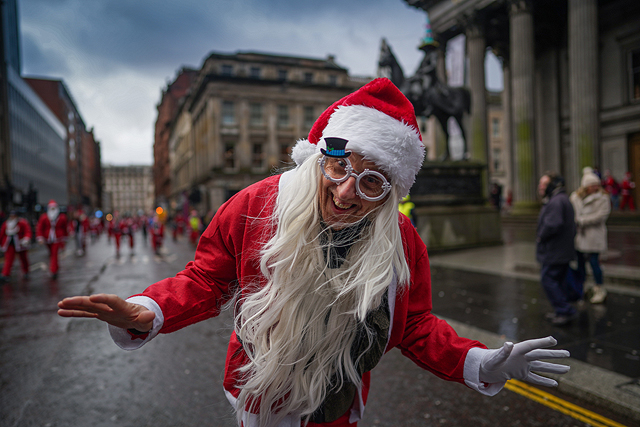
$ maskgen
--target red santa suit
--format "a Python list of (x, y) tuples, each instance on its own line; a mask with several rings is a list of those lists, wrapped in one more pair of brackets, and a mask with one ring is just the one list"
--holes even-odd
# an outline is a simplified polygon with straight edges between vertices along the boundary
[(68, 224), (67, 217), (64, 213), (60, 213), (58, 205), (55, 201), (50, 201), (47, 208), (47, 212), (42, 214), (39, 219), (36, 230), (36, 234), (37, 240), (41, 243), (46, 243), (50, 253), (50, 271), (55, 278), (59, 270), (58, 253), (64, 246), (68, 233)]
[(176, 216), (174, 225), (173, 230), (173, 241), (177, 241), (178, 236), (182, 236), (184, 233), (185, 221), (182, 215), (181, 214), (177, 214)]
[[(286, 296), (278, 295), (278, 283), (271, 282), (264, 299), (252, 299), (267, 282), (260, 269), (261, 251), (276, 231), (281, 213), (274, 219), (274, 209), (280, 193), (286, 207), (287, 197), (297, 191), (288, 183), (305, 182), (318, 155), (346, 158), (344, 143), (349, 142), (349, 149), (367, 158), (388, 175), (393, 184), (380, 187), (399, 197), (407, 195), (422, 165), (424, 150), (413, 108), (404, 95), (387, 79), (376, 79), (329, 107), (314, 124), (307, 140), (299, 140), (292, 152), (292, 159), (301, 167), (266, 179), (239, 192), (220, 208), (202, 236), (193, 261), (174, 277), (157, 282), (128, 301), (145, 307), (156, 314), (150, 331), (145, 333), (108, 326), (114, 342), (124, 349), (136, 349), (160, 333), (169, 333), (219, 314), (223, 304), (239, 293), (238, 305), (239, 317), (247, 328), (255, 327), (254, 320), (242, 317), (247, 302), (263, 302), (272, 297), (275, 305), (262, 307), (276, 321), (265, 326), (278, 328), (278, 304), (287, 304)], [(323, 193), (318, 195), (319, 200), (333, 198), (333, 205), (320, 205), (320, 212), (342, 210), (333, 186), (348, 182), (354, 197), (370, 201), (382, 201), (383, 213), (390, 205), (397, 218), (397, 226), (408, 273), (405, 283), (397, 283), (398, 277), (389, 273), (389, 283), (378, 283), (380, 302), (376, 308), (372, 303), (366, 306), (366, 318), (355, 319), (372, 340), (364, 349), (355, 330), (354, 339), (338, 350), (351, 356), (352, 367), (362, 376), (360, 381), (342, 382), (339, 389), (326, 389), (326, 399), (316, 407), (287, 410), (278, 426), (300, 426), (302, 412), (314, 411), (309, 426), (321, 423), (334, 427), (351, 426), (362, 417), (370, 383), (370, 373), (384, 353), (395, 347), (421, 367), (446, 380), (459, 382), (487, 395), (497, 394), (508, 378), (520, 377), (531, 368), (527, 360), (509, 356), (514, 346), (510, 342), (498, 350), (489, 350), (481, 343), (461, 337), (444, 321), (433, 315), (429, 263), (426, 246), (409, 220), (397, 211), (396, 202), (382, 194), (380, 199), (372, 200), (361, 191), (358, 181), (369, 173), (366, 169), (357, 175), (348, 167), (346, 180), (338, 182), (327, 175), (321, 161)], [(257, 350), (257, 358), (274, 354), (268, 346), (241, 343), (234, 330), (229, 341), (223, 386), (226, 395), (245, 427), (253, 427), (269, 418), (269, 414), (253, 414), (253, 401), (252, 389), (242, 390), (243, 383), (255, 379), (266, 391), (270, 385), (264, 371), (254, 377), (244, 378), (239, 368), (253, 369), (253, 362), (245, 352), (245, 348)], [(283, 377), (299, 368), (290, 380), (294, 381), (316, 355), (328, 356), (315, 348), (319, 341), (312, 336), (307, 343), (310, 349), (294, 362), (270, 360)], [(309, 319), (310, 331), (324, 320), (330, 322), (346, 313), (330, 313), (335, 305), (329, 303), (325, 316)], [(324, 260), (313, 260), (317, 268), (341, 268), (331, 262), (328, 245)], [(544, 339), (519, 346), (525, 351), (538, 345), (553, 345), (553, 339)], [(335, 227), (330, 236), (344, 231), (359, 235), (358, 227), (367, 227), (366, 221), (358, 224), (354, 232), (347, 227)], [(274, 407), (283, 396), (273, 394), (266, 407)], [(301, 384), (281, 382), (288, 391)], [(505, 356), (514, 370), (503, 370)], [(344, 145), (329, 145), (328, 140), (342, 141)], [(303, 282), (298, 291), (309, 294)], [(382, 227), (397, 227), (395, 221)], [(356, 267), (344, 267), (351, 274)], [(346, 311), (354, 304), (341, 305)], [(331, 374), (334, 370), (330, 368), (321, 373)], [(305, 305), (285, 307), (294, 310)], [(248, 315), (262, 319), (250, 310)], [(372, 226), (381, 225), (376, 217)], [(534, 377), (539, 384), (550, 384)], [(329, 238), (323, 232), (318, 239)], [(336, 307), (343, 302), (338, 296)], [(568, 357), (567, 351), (557, 357)]]
[(635, 187), (635, 183), (631, 179), (631, 173), (627, 172), (624, 179), (621, 184), (621, 195), (620, 210), (622, 211), (628, 205), (630, 211), (635, 211), (635, 206), (632, 191)]
[(121, 228), (123, 224), (121, 219), (116, 216), (110, 221), (109, 226), (109, 234), (114, 237), (116, 248), (116, 256), (119, 256), (120, 246), (120, 242), (122, 234), (122, 230)]
[(31, 242), (32, 232), (31, 227), (25, 219), (15, 216), (11, 217), (0, 226), (0, 248), (5, 254), (5, 262), (2, 271), (2, 276), (6, 277), (10, 276), (11, 270), (16, 252), (20, 258), (23, 275), (27, 275), (29, 271), (28, 250)]
[(194, 210), (191, 215), (189, 219), (190, 233), (190, 240), (191, 244), (196, 245), (202, 228), (202, 223), (196, 211)]
[(156, 215), (151, 222), (150, 231), (151, 235), (152, 247), (155, 253), (158, 253), (162, 245), (162, 241), (164, 234), (164, 225)]
[(90, 223), (88, 218), (86, 214), (80, 209), (77, 216), (73, 221), (73, 231), (75, 234), (76, 244), (76, 248), (79, 255), (85, 254), (86, 249), (86, 236), (90, 229)]
[[(221, 306), (233, 295), (232, 285), (238, 283), (242, 290), (256, 277), (261, 276), (256, 259), (249, 254), (257, 254), (271, 230), (269, 221), (256, 221), (251, 219), (268, 217), (272, 212), (282, 176), (274, 176), (251, 186), (237, 194), (221, 207), (202, 236), (193, 261), (174, 277), (165, 279), (152, 285), (139, 295), (129, 298), (129, 302), (143, 305), (157, 314), (150, 333), (136, 336), (123, 329), (109, 326), (111, 336), (121, 348), (131, 350), (139, 347), (160, 333), (170, 333), (192, 324), (219, 315)], [(431, 313), (432, 305), (429, 262), (425, 245), (408, 219), (398, 214), (405, 256), (412, 275), (407, 292), (396, 292), (396, 283), (389, 284), (388, 297), (391, 322), (385, 352), (395, 347), (421, 367), (444, 379), (462, 383), (485, 394), (492, 395), (502, 389), (502, 384), (482, 384), (478, 377), (479, 365), (485, 346), (479, 342), (459, 337), (448, 324)], [(234, 331), (231, 336), (228, 349), (224, 383), (225, 392), (232, 405), (238, 396), (240, 375), (236, 370), (247, 362), (247, 356)], [(360, 419), (367, 398), (371, 373), (365, 372), (363, 376), (363, 386), (354, 400), (351, 409), (340, 418), (337, 425), (347, 425)]]
[(129, 242), (130, 248), (133, 252), (134, 244), (134, 222), (132, 218), (126, 217), (120, 221), (119, 227), (122, 235), (125, 235), (129, 237)]

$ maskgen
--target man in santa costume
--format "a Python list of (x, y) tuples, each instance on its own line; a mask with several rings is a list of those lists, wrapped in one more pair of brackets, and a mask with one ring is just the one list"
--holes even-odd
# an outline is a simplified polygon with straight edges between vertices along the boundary
[(57, 279), (59, 267), (58, 258), (59, 251), (63, 248), (68, 235), (68, 223), (66, 214), (60, 212), (60, 208), (54, 200), (50, 200), (47, 206), (47, 212), (43, 213), (40, 217), (36, 227), (36, 238), (39, 243), (47, 245), (50, 256), (50, 272), (53, 279)]
[(86, 236), (90, 229), (90, 225), (88, 217), (85, 212), (81, 209), (75, 212), (74, 217), (72, 223), (73, 230), (75, 234), (76, 248), (76, 254), (79, 256), (83, 256), (86, 252)]
[(626, 172), (623, 180), (621, 184), (621, 194), (620, 211), (624, 210), (627, 205), (630, 211), (635, 211), (635, 207), (633, 195), (633, 191), (635, 188), (635, 183), (631, 179), (631, 172)]
[(27, 254), (31, 243), (32, 232), (31, 227), (25, 218), (20, 218), (15, 210), (11, 210), (8, 218), (0, 228), (0, 248), (5, 255), (5, 260), (0, 279), (4, 281), (9, 279), (16, 252), (20, 259), (22, 269), (23, 277), (28, 279), (29, 267), (29, 263)]
[(152, 245), (155, 254), (159, 256), (159, 252), (162, 245), (162, 241), (164, 234), (164, 225), (160, 218), (158, 214), (154, 214), (150, 224), (150, 229)]
[(203, 226), (202, 222), (198, 214), (197, 210), (192, 210), (189, 219), (189, 229), (190, 233), (189, 235), (190, 241), (192, 245), (196, 246), (198, 242), (198, 239), (202, 230)]
[(223, 304), (234, 297), (235, 325), (228, 348), (224, 386), (226, 396), (236, 410), (240, 426), (299, 426), (308, 420), (308, 425), (354, 426), (362, 416), (370, 382), (370, 373), (384, 353), (395, 347), (420, 366), (445, 380), (456, 381), (487, 395), (498, 393), (510, 377), (552, 387), (557, 382), (531, 372), (567, 373), (569, 367), (537, 360), (570, 356), (566, 350), (545, 350), (557, 343), (551, 336), (489, 350), (481, 343), (458, 336), (446, 322), (433, 316), (427, 248), (408, 219), (397, 211), (398, 202), (409, 192), (425, 154), (412, 105), (388, 79), (376, 79), (328, 108), (314, 124), (308, 139), (298, 141), (291, 154), (298, 167), (257, 183), (236, 194), (220, 208), (202, 236), (194, 258), (181, 273), (149, 286), (142, 294), (125, 299), (103, 294), (67, 298), (59, 303), (59, 314), (64, 317), (90, 317), (106, 321), (114, 341), (123, 349), (136, 349), (161, 333), (168, 333), (219, 314)]

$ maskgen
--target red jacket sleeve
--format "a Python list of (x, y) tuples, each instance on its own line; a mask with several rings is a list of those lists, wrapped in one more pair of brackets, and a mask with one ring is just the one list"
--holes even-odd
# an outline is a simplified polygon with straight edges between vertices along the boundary
[(173, 277), (165, 279), (152, 285), (144, 291), (143, 295), (151, 298), (158, 303), (164, 314), (164, 323), (161, 333), (168, 333), (219, 314), (222, 305), (230, 299), (242, 281), (249, 283), (260, 275), (255, 257), (259, 243), (264, 240), (264, 220), (256, 220), (269, 217), (272, 203), (265, 203), (265, 199), (275, 195), (278, 179), (276, 175), (237, 194), (220, 208), (201, 237), (196, 252), (194, 260), (188, 263), (184, 270)]
[(46, 214), (41, 214), (36, 227), (36, 236), (38, 237), (42, 237), (46, 238), (45, 224), (46, 218)]
[(21, 219), (20, 222), (19, 222), (23, 230), (24, 235), (23, 238), (27, 238), (31, 239), (32, 235), (32, 231), (31, 226), (26, 219)]

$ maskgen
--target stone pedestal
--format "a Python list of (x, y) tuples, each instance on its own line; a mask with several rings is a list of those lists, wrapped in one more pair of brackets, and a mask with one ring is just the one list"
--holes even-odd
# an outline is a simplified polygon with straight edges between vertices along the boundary
[(421, 169), (411, 190), (411, 199), (416, 206), (413, 212), (418, 232), (425, 243), (430, 253), (456, 249), (501, 244), (501, 232), (500, 215), (496, 208), (489, 206), (483, 195), (482, 175), (487, 165), (473, 162), (427, 162)]

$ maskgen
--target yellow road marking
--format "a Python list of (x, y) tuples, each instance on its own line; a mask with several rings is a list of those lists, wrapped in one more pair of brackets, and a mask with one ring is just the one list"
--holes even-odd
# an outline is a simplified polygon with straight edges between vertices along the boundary
[(551, 408), (595, 427), (625, 427), (624, 425), (616, 422), (579, 406), (573, 404), (529, 385), (520, 381), (512, 379), (506, 383), (505, 388)]

